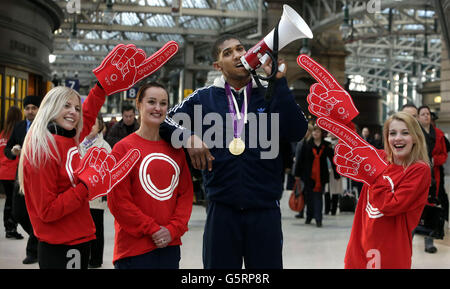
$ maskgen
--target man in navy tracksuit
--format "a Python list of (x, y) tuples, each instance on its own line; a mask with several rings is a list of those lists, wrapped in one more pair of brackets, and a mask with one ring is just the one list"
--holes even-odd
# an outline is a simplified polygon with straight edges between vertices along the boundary
[[(282, 246), (283, 242), (279, 201), (282, 193), (282, 159), (279, 153), (279, 144), (281, 140), (292, 142), (301, 140), (307, 130), (307, 122), (301, 109), (295, 102), (284, 77), (286, 69), (277, 73), (271, 100), (265, 101), (264, 96), (267, 89), (258, 87), (247, 70), (241, 65), (240, 57), (247, 52), (236, 36), (227, 35), (217, 40), (213, 48), (214, 68), (222, 72), (222, 76), (216, 79), (213, 85), (199, 89), (169, 111), (169, 116), (161, 127), (160, 133), (163, 138), (173, 144), (179, 141), (187, 148), (193, 167), (202, 170), (205, 189), (209, 203), (203, 241), (203, 261), (205, 269), (241, 269), (243, 259), (246, 269), (282, 269)], [(183, 125), (187, 129), (180, 129), (176, 121), (180, 115), (189, 116), (189, 121), (183, 121)], [(268, 75), (271, 71), (271, 64), (261, 66)]]

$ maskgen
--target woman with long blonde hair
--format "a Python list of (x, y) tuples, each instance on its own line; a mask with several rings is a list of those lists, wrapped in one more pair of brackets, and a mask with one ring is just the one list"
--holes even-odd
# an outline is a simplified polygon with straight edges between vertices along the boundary
[(80, 162), (80, 157), (78, 151), (79, 140), (89, 132), (105, 99), (105, 92), (97, 84), (91, 91), (82, 108), (80, 95), (71, 88), (59, 86), (52, 89), (45, 95), (38, 112), (25, 138), (20, 158), (18, 175), (21, 189), (24, 193), (27, 208), (35, 234), (39, 241), (38, 246), (38, 260), (40, 268), (87, 268), (87, 261), (89, 257), (89, 241), (95, 239), (95, 228), (89, 209), (89, 191), (86, 185), (75, 178), (74, 173)]
[(384, 151), (377, 151), (384, 157), (386, 164), (382, 171), (370, 185), (366, 183), (362, 189), (355, 214), (352, 230), (345, 258), (345, 268), (382, 268), (386, 269), (401, 268), (411, 268), (412, 246), (412, 232), (418, 224), (422, 211), (426, 203), (431, 177), (429, 160), (426, 149), (425, 139), (419, 124), (415, 118), (405, 112), (397, 112), (386, 121), (383, 128), (384, 146)]

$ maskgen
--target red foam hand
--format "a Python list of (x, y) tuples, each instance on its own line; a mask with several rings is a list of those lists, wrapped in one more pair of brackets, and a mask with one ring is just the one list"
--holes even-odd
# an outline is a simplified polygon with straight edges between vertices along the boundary
[(297, 57), (297, 63), (319, 82), (311, 86), (310, 93), (307, 98), (309, 104), (308, 109), (314, 115), (318, 117), (329, 117), (342, 123), (347, 124), (355, 117), (359, 114), (350, 95), (339, 84), (329, 72), (316, 62), (306, 55), (303, 54)]
[(337, 172), (344, 176), (360, 182), (363, 182), (369, 185), (373, 184), (378, 176), (382, 174), (388, 165), (379, 154), (377, 150), (345, 125), (327, 117), (319, 117), (317, 120), (317, 125), (323, 129), (333, 134), (340, 139), (335, 148), (335, 155), (333, 160), (337, 168), (336, 167)]
[(139, 81), (155, 72), (171, 58), (178, 50), (178, 44), (174, 41), (169, 41), (164, 46), (151, 56), (147, 58), (145, 53), (142, 49), (138, 49), (132, 44), (127, 45), (122, 44), (117, 45), (105, 58), (100, 65), (92, 71), (108, 95), (127, 90)]
[(74, 173), (78, 180), (84, 183), (87, 187), (89, 191), (89, 201), (107, 194), (128, 174), (140, 158), (140, 151), (137, 149), (130, 150), (117, 164), (114, 157), (107, 152), (104, 148), (92, 147), (83, 158), (78, 168)]

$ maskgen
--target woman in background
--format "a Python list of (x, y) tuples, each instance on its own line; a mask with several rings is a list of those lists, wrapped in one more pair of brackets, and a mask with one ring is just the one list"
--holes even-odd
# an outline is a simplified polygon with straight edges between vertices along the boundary
[(16, 178), (17, 169), (19, 158), (12, 160), (9, 159), (5, 156), (4, 151), (6, 145), (15, 125), (22, 120), (22, 111), (16, 106), (11, 106), (7, 113), (5, 127), (0, 133), (0, 182), (2, 185), (6, 196), (3, 214), (3, 221), (5, 229), (6, 237), (7, 238), (23, 239), (23, 236), (17, 232), (17, 224), (12, 215), (12, 196), (14, 188), (14, 182)]
[[(107, 207), (106, 196), (89, 201), (90, 210), (96, 229), (96, 239), (91, 241), (89, 264), (89, 268), (98, 268), (102, 266), (103, 262), (104, 240), (104, 212)], [(82, 158), (91, 147), (105, 148), (107, 152), (111, 152), (111, 146), (103, 139), (103, 133), (105, 126), (102, 116), (99, 112), (95, 123), (90, 132), (80, 145), (79, 151)]]
[[(306, 219), (305, 224), (310, 224), (314, 217), (317, 227), (322, 227), (323, 192), (324, 193), (325, 186), (329, 181), (329, 175), (327, 159), (329, 159), (332, 163), (334, 152), (330, 143), (324, 140), (323, 130), (319, 127), (315, 126), (312, 131), (310, 139), (303, 144), (300, 155), (295, 171), (296, 176), (302, 180), (305, 186), (304, 188), (306, 207)], [(332, 164), (335, 178), (340, 178), (340, 177), (335, 170), (334, 164)]]

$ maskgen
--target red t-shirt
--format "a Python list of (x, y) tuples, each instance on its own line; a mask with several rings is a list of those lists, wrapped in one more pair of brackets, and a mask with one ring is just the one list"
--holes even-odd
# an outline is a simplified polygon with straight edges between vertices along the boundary
[(4, 150), (6, 146), (8, 139), (4, 135), (0, 135), (0, 180), (15, 180), (19, 159), (18, 157), (14, 160), (12, 160), (8, 159), (4, 153)]
[(411, 268), (412, 244), (412, 231), (418, 224), (424, 207), (427, 201), (428, 191), (431, 180), (431, 171), (427, 164), (420, 162), (410, 165), (407, 169), (391, 163), (371, 187), (364, 185), (361, 192), (354, 218), (352, 230), (345, 257), (345, 268), (352, 269), (377, 268), (387, 269), (400, 268)]
[[(75, 181), (73, 173), (81, 162), (75, 138), (53, 135), (56, 143), (56, 147), (49, 143), (52, 154), (61, 158), (50, 158), (38, 168), (31, 165), (26, 157), (23, 162), (24, 190), (26, 205), (35, 235), (39, 240), (51, 244), (75, 245), (95, 239), (95, 226), (90, 213), (87, 187)], [(82, 139), (90, 132), (102, 105), (105, 99), (105, 92), (96, 85), (90, 92), (83, 104), (83, 128), (79, 138)]]
[[(75, 184), (73, 177), (73, 168), (77, 168), (80, 161), (80, 159), (74, 138), (70, 138), (54, 135), (56, 141), (57, 149), (61, 158), (61, 162), (54, 159), (48, 160), (42, 168), (34, 168), (27, 159), (24, 159), (24, 190), (27, 208), (34, 231), (36, 237), (41, 241), (52, 244), (58, 244), (73, 245), (86, 242), (95, 238), (95, 226), (91, 217), (88, 199), (88, 189), (82, 184)], [(57, 152), (53, 148), (52, 153)]]
[(123, 139), (115, 145), (111, 154), (119, 161), (130, 149), (139, 148), (141, 152), (141, 158), (126, 178), (121, 181), (108, 195), (108, 206), (115, 219), (115, 241), (113, 262), (126, 257), (141, 255), (157, 248), (153, 241), (151, 236), (160, 229), (160, 226), (165, 226), (169, 231), (172, 238), (170, 245), (181, 245), (181, 237), (188, 229), (188, 222), (192, 211), (193, 195), (193, 188), (191, 176), (186, 160), (184, 151), (180, 149), (175, 149), (163, 140), (157, 141), (149, 141), (133, 133)]

